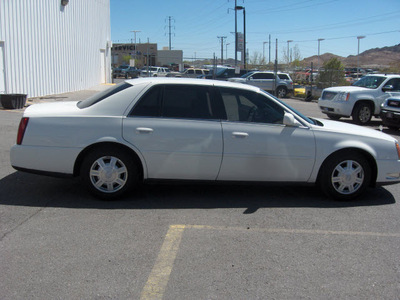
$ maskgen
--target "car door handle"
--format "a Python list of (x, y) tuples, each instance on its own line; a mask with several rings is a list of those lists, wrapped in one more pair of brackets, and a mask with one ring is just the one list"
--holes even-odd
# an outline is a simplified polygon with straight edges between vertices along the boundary
[(149, 134), (153, 132), (154, 130), (151, 128), (142, 127), (138, 127), (137, 129), (136, 127), (136, 132), (142, 134)]
[(233, 132), (232, 135), (234, 138), (246, 138), (250, 135), (248, 133), (244, 132)]

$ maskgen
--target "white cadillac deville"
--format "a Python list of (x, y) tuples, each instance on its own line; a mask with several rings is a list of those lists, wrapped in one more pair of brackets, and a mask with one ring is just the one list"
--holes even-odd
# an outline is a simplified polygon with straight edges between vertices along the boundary
[(17, 170), (49, 175), (80, 176), (83, 182), (94, 195), (107, 199), (114, 199), (135, 189), (140, 182), (152, 179), (163, 180), (230, 181), (311, 183), (319, 185), (328, 196), (336, 199), (347, 200), (358, 196), (371, 186), (396, 183), (400, 181), (400, 148), (396, 139), (375, 130), (328, 120), (307, 118), (271, 95), (255, 87), (228, 82), (190, 79), (162, 78), (144, 78), (125, 81), (84, 101), (32, 105), (26, 109), (19, 125), (17, 143), (11, 148), (11, 164)]

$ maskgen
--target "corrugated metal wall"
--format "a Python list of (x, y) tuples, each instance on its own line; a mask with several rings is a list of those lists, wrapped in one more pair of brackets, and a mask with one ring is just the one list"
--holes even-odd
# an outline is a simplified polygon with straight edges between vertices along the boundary
[(5, 93), (21, 93), (28, 94), (28, 97), (35, 97), (85, 89), (102, 83), (105, 77), (107, 82), (111, 82), (111, 73), (110, 0), (70, 0), (68, 5), (62, 7), (61, 0), (0, 0), (0, 40), (4, 45), (4, 58), (5, 74)]

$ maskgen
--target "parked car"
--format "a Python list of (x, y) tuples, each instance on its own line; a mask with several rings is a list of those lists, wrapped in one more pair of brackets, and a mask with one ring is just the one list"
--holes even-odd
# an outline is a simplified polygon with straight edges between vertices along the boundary
[(371, 75), (367, 75), (354, 83), (350, 86), (332, 87), (323, 90), (321, 96), (318, 101), (319, 109), (330, 118), (334, 120), (338, 120), (342, 117), (347, 117), (352, 116), (353, 121), (358, 124), (366, 124), (371, 120), (372, 116), (379, 116), (381, 108), (381, 104), (391, 95), (385, 92), (400, 92), (400, 75), (378, 74)]
[(293, 95), (294, 97), (298, 97), (305, 98), (306, 96), (306, 88), (304, 86), (300, 85), (296, 85), (292, 86), (294, 87)]
[(308, 118), (266, 92), (253, 86), (221, 81), (174, 78), (141, 78), (126, 81), (83, 101), (75, 102), (62, 102), (32, 105), (26, 109), (20, 123), (16, 144), (10, 149), (11, 164), (16, 170), (50, 175), (79, 176), (90, 192), (99, 197), (112, 199), (134, 190), (140, 182), (150, 180), (176, 180), (252, 182), (273, 182), (318, 184), (329, 197), (346, 200), (359, 196), (370, 186), (396, 183), (400, 181), (400, 148), (396, 139), (379, 131), (329, 120)]
[(163, 67), (156, 67), (152, 66), (150, 67), (146, 67), (142, 68), (140, 75), (142, 77), (167, 77), (170, 72), (171, 71), (167, 68)]
[(131, 78), (138, 78), (140, 75), (141, 70), (135, 67), (130, 66), (125, 72), (125, 77), (126, 79)]
[(192, 78), (197, 78), (200, 76), (204, 76), (209, 74), (209, 70), (208, 69), (204, 69), (188, 68), (190, 69), (186, 69), (183, 73), (176, 74), (175, 77)]
[(124, 77), (125, 79), (126, 75), (126, 71), (131, 67), (128, 65), (120, 65), (120, 66), (112, 70), (114, 71), (112, 72), (113, 78)]
[(227, 79), (230, 81), (243, 83), (255, 86), (267, 91), (274, 93), (280, 98), (286, 97), (289, 92), (293, 92), (293, 82), (288, 74), (284, 73), (279, 73), (275, 76), (274, 72), (253, 71), (243, 75), (239, 78), (233, 78)]
[[(219, 66), (216, 68), (210, 69), (208, 74), (202, 75), (201, 75), (197, 78), (209, 79), (224, 80), (228, 80), (229, 78), (238, 77), (239, 75), (240, 74), (236, 74), (235, 68), (229, 67), (223, 67)], [(215, 71), (215, 76), (214, 74)]]
[(393, 130), (398, 130), (400, 127), (400, 95), (396, 97), (390, 97), (382, 104), (381, 109), (380, 116), (384, 125)]

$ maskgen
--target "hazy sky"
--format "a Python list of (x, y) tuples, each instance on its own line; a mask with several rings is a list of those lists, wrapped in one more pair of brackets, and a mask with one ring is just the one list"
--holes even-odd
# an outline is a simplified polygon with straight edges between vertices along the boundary
[[(400, 0), (240, 0), (236, 0), (238, 6), (244, 6), (246, 13), (246, 30), (247, 48), (251, 57), (256, 53), (262, 54), (265, 48), (265, 58), (269, 59), (268, 46), (268, 36), (271, 35), (272, 46), (271, 51), (271, 60), (275, 59), (275, 42), (278, 38), (278, 58), (282, 59), (282, 52), (287, 50), (289, 39), (294, 41), (289, 43), (290, 48), (297, 46), (303, 58), (318, 54), (318, 39), (326, 39), (320, 42), (320, 54), (328, 52), (341, 56), (356, 55), (358, 48), (357, 36), (366, 36), (360, 42), (360, 52), (373, 48), (396, 45), (400, 43)], [(111, 0), (111, 36), (113, 42), (131, 42), (134, 37), (133, 30), (138, 30), (135, 41), (157, 43), (159, 50), (169, 45), (169, 17), (171, 17), (172, 35), (172, 49), (183, 50), (184, 58), (212, 58), (214, 53), (219, 57), (221, 53), (221, 43), (217, 36), (226, 36), (227, 52), (230, 58), (234, 57), (235, 14), (233, 9), (235, 5), (235, 0), (153, 0), (146, 1), (128, 0)], [(238, 11), (238, 31), (243, 31), (243, 11)], [(226, 55), (226, 49), (224, 44), (224, 58)]]

